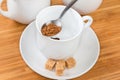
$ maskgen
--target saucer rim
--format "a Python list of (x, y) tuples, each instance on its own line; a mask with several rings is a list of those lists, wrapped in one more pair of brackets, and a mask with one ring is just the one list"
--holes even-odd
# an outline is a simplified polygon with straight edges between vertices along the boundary
[[(55, 78), (52, 77), (44, 74), (45, 73), (41, 73), (37, 71), (32, 67), (31, 66), (27, 60), (25, 58), (23, 54), (22, 47), (21, 48), (22, 43), (21, 45), (22, 41), (22, 40), (27, 29), (33, 25), (34, 23), (35, 25), (35, 21), (32, 22), (28, 25), (26, 27), (22, 33), (20, 38), (19, 45), (20, 54), (25, 63), (31, 70), (40, 75), (47, 78), (54, 79), (71, 79), (79, 77), (84, 74), (88, 72), (88, 71), (92, 69), (92, 67), (94, 67), (100, 55), (100, 43), (98, 38), (96, 34), (91, 27), (89, 27), (92, 32), (92, 34), (93, 32), (96, 39), (98, 50), (97, 51), (97, 55), (95, 56), (97, 56), (93, 63), (92, 63), (90, 67), (89, 65), (89, 68), (84, 71), (80, 74), (75, 76), (66, 77), (64, 76), (65, 77), (61, 76), (60, 77), (58, 76)], [(43, 55), (42, 57), (44, 57)]]

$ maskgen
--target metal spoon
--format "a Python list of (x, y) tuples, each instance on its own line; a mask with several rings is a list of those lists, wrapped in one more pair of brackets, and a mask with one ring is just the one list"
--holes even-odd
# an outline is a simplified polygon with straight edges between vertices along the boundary
[(64, 15), (72, 6), (76, 1), (79, 1), (77, 0), (72, 0), (65, 8), (61, 14), (58, 19), (49, 21), (43, 25), (47, 25), (48, 23), (52, 23), (56, 25), (61, 27), (61, 24), (62, 26), (60, 19), (61, 21), (61, 19)]

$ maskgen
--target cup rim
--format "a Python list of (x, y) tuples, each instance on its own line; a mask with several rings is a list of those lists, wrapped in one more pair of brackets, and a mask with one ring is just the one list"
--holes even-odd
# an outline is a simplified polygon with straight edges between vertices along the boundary
[[(51, 7), (67, 7), (63, 5), (52, 5), (54, 6), (50, 6), (45, 8), (40, 11), (36, 17), (35, 24), (35, 25), (37, 29), (37, 30), (41, 36), (42, 37), (47, 39), (51, 41), (58, 42), (66, 42), (74, 39), (79, 36), (83, 29), (82, 27), (82, 30), (80, 31), (74, 36), (68, 39), (62, 40), (58, 40), (50, 39), (49, 37), (42, 35), (41, 31), (40, 31), (37, 23), (38, 23), (39, 14), (46, 9), (50, 8)], [(82, 22), (83, 23), (81, 23), (84, 28), (84, 24), (83, 26), (84, 23), (81, 16), (75, 9), (71, 8), (70, 8), (75, 14), (75, 15), (79, 16), (79, 23), (81, 19)]]

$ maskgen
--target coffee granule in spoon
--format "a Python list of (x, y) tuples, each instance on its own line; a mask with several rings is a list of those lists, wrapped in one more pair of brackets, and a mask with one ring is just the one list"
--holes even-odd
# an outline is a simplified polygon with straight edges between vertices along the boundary
[(47, 25), (43, 25), (43, 26), (41, 30), (42, 34), (45, 36), (53, 36), (57, 34), (61, 31), (61, 27), (59, 26), (54, 25), (56, 24), (51, 23)]

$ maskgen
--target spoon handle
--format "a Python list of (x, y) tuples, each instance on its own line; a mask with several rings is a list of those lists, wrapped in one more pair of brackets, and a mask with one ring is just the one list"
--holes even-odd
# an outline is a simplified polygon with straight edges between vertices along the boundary
[(61, 14), (59, 18), (60, 20), (62, 18), (65, 13), (66, 13), (68, 9), (72, 7), (73, 4), (77, 1), (79, 0), (72, 0), (65, 8)]

